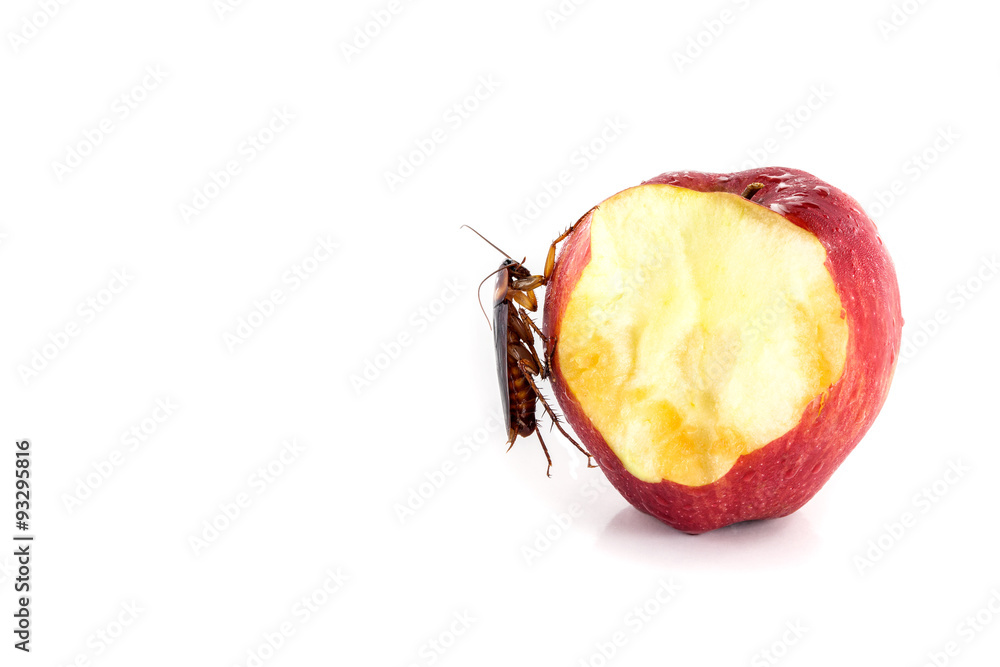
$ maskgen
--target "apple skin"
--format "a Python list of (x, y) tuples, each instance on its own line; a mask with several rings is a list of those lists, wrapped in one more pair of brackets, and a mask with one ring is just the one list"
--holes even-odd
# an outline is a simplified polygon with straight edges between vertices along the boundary
[[(849, 330), (844, 370), (822, 404), (818, 396), (807, 406), (798, 425), (778, 439), (738, 459), (731, 470), (715, 482), (701, 486), (686, 486), (666, 480), (655, 483), (643, 482), (627, 472), (570, 392), (560, 369), (557, 341), (552, 368), (552, 386), (565, 416), (611, 482), (631, 505), (681, 531), (697, 534), (742, 521), (786, 516), (800, 508), (821, 488), (869, 429), (884, 403), (900, 351), (902, 320), (895, 268), (874, 226), (855, 199), (804, 171), (771, 167), (726, 174), (683, 172), (665, 173), (645, 182), (667, 184), (704, 192), (727, 192), (740, 195), (751, 182), (765, 185), (751, 200), (778, 213), (797, 226), (814, 233), (827, 252), (826, 264), (842, 303)], [(562, 247), (545, 298), (543, 331), (558, 338), (560, 323), (573, 289), (590, 260), (590, 218), (589, 214)]]

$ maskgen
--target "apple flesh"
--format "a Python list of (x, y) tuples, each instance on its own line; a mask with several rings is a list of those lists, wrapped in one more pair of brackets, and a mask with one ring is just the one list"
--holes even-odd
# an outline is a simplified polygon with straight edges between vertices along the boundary
[(805, 172), (777, 167), (726, 174), (670, 172), (608, 198), (586, 217), (564, 244), (546, 292), (543, 331), (557, 340), (552, 363), (552, 385), (565, 416), (615, 487), (635, 507), (684, 532), (700, 533), (740, 521), (786, 516), (808, 502), (868, 430), (885, 400), (898, 356), (902, 322), (895, 270), (874, 226), (854, 199)]

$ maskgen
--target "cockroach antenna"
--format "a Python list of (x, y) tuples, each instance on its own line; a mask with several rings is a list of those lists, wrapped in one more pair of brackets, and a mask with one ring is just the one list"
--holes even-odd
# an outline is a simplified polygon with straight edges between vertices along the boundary
[(513, 260), (511, 256), (502, 250), (473, 228), (468, 225), (463, 225), (459, 228), (467, 228), (474, 233), (491, 246), (509, 259)]

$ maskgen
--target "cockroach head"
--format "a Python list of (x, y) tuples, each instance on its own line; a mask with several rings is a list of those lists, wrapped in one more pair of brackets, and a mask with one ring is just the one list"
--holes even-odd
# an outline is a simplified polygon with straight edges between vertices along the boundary
[(500, 268), (503, 269), (507, 269), (510, 275), (517, 279), (528, 278), (531, 274), (527, 268), (523, 266), (523, 263), (512, 260), (514, 259), (507, 258), (501, 263)]

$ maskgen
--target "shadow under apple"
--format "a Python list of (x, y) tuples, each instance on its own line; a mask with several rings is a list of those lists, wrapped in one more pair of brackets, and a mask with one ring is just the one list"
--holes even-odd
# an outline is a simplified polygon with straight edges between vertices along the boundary
[(657, 519), (628, 506), (615, 514), (598, 536), (596, 546), (601, 550), (654, 567), (677, 566), (692, 570), (717, 570), (721, 568), (734, 570), (779, 568), (800, 562), (818, 549), (822, 541), (814, 530), (806, 507), (786, 517), (741, 522), (698, 535), (691, 535), (669, 527)]

